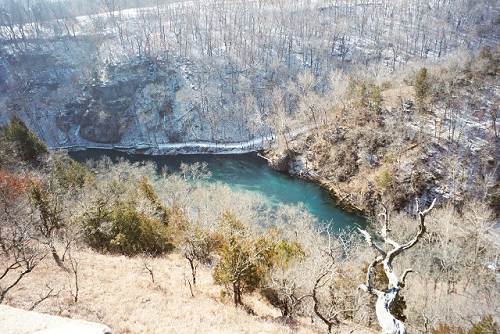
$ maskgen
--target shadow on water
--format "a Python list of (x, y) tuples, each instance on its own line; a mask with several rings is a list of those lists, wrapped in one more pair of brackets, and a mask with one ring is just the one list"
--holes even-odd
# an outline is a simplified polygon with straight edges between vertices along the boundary
[(116, 151), (92, 149), (70, 153), (71, 158), (83, 162), (92, 159), (97, 160), (105, 156), (109, 157), (115, 161), (123, 157), (132, 162), (152, 161), (161, 169), (166, 167), (171, 171), (177, 171), (182, 163), (206, 162), (208, 167), (212, 174), (211, 181), (224, 183), (233, 189), (257, 192), (273, 205), (284, 204), (292, 205), (301, 203), (305, 208), (323, 224), (332, 224), (335, 230), (344, 229), (366, 224), (365, 219), (359, 216), (341, 209), (335, 202), (329, 193), (316, 184), (299, 179), (276, 171), (269, 167), (266, 161), (255, 154), (223, 155), (193, 155), (155, 156), (128, 154)]

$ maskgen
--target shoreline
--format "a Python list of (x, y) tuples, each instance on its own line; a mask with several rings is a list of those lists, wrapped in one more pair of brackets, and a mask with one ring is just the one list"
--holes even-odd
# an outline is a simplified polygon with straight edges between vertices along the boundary
[[(331, 197), (339, 208), (344, 211), (358, 215), (364, 218), (367, 218), (367, 212), (347, 199), (352, 195), (348, 193), (342, 194), (332, 186), (330, 182), (305, 166), (298, 171), (290, 166), (286, 168), (280, 168), (279, 164), (271, 157), (266, 154), (266, 150), (270, 150), (273, 147), (265, 148), (234, 149), (234, 146), (230, 147), (221, 145), (211, 146), (204, 142), (198, 142), (199, 146), (195, 147), (191, 145), (181, 146), (185, 144), (171, 144), (168, 150), (163, 150), (159, 151), (152, 147), (145, 148), (140, 146), (131, 147), (114, 145), (93, 145), (91, 146), (79, 145), (51, 148), (50, 149), (54, 151), (79, 152), (90, 150), (114, 151), (130, 155), (157, 156), (206, 155), (235, 155), (254, 154), (260, 159), (264, 160), (269, 168), (294, 178), (300, 179), (315, 184), (326, 191)], [(218, 150), (213, 149), (218, 146)], [(285, 158), (290, 160), (290, 157)]]
[[(245, 141), (222, 143), (224, 142), (202, 141), (190, 141), (174, 143), (168, 143), (158, 144), (141, 142), (129, 145), (123, 144), (109, 144), (92, 142), (69, 145), (63, 145), (49, 146), (49, 149), (56, 151), (60, 150), (75, 151), (81, 151), (89, 149), (114, 150), (130, 154), (140, 154), (157, 156), (162, 155), (197, 154), (241, 154), (265, 151), (271, 149), (276, 141), (276, 137), (273, 133)], [(286, 134), (287, 139), (292, 141), (301, 135), (305, 134), (315, 127), (307, 124), (288, 131)]]
[(367, 218), (368, 216), (367, 211), (363, 209), (354, 204), (352, 201), (347, 199), (353, 195), (351, 193), (343, 192), (334, 188), (332, 184), (327, 179), (322, 177), (318, 175), (313, 171), (305, 167), (299, 172), (295, 172), (290, 169), (286, 171), (279, 170), (273, 166), (270, 158), (265, 158), (268, 162), (269, 167), (273, 169), (287, 174), (292, 177), (297, 178), (313, 183), (317, 185), (326, 191), (332, 198), (335, 201), (336, 205), (344, 211), (358, 215), (362, 217)]
[(265, 159), (270, 168), (288, 175), (292, 177), (301, 179), (316, 184), (327, 192), (335, 202), (337, 206), (343, 210), (363, 217), (366, 219), (373, 208), (368, 207), (364, 208), (359, 207), (351, 198), (353, 194), (335, 187), (335, 184), (317, 173), (310, 167), (304, 159), (289, 152), (283, 155), (270, 150), (263, 154), (258, 154), (261, 158)]

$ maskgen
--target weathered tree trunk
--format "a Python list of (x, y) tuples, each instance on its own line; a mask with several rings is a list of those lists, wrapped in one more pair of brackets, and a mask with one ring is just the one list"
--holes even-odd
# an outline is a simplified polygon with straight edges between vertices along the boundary
[(406, 330), (403, 322), (395, 318), (391, 313), (390, 308), (392, 304), (396, 298), (400, 290), (399, 288), (392, 288), (386, 292), (378, 295), (376, 303), (376, 313), (379, 324), (382, 329), (382, 333), (387, 334), (405, 334)]
[[(385, 244), (391, 246), (393, 250), (387, 251), (380, 245), (374, 242), (371, 236), (367, 231), (358, 229), (364, 236), (367, 243), (379, 254), (373, 262), (368, 266), (366, 284), (360, 285), (360, 289), (370, 293), (378, 298), (375, 305), (377, 318), (383, 334), (406, 334), (406, 329), (403, 322), (395, 318), (391, 311), (391, 306), (397, 297), (400, 291), (405, 285), (406, 276), (413, 270), (407, 269), (400, 278), (395, 272), (392, 266), (393, 261), (396, 257), (412, 247), (417, 243), (426, 231), (425, 224), (425, 217), (434, 207), (436, 200), (435, 198), (430, 207), (423, 211), (419, 210), (417, 200), (417, 209), (420, 220), (418, 230), (416, 234), (411, 240), (404, 244), (400, 244), (388, 237), (389, 227), (388, 229), (389, 219), (387, 209), (380, 215), (384, 217), (384, 222), (381, 233), (381, 237)], [(383, 264), (384, 271), (389, 281), (386, 291), (376, 289), (373, 285), (374, 267), (380, 264)]]

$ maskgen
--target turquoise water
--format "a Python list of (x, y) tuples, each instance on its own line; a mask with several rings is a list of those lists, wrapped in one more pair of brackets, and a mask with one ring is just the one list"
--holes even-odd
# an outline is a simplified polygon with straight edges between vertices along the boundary
[(74, 159), (83, 162), (89, 159), (98, 159), (103, 156), (107, 156), (114, 160), (121, 158), (134, 162), (143, 161), (152, 161), (160, 168), (166, 167), (171, 171), (177, 171), (181, 163), (206, 162), (211, 174), (210, 181), (225, 183), (233, 189), (257, 192), (263, 196), (269, 203), (277, 205), (282, 204), (297, 204), (302, 203), (305, 208), (323, 224), (332, 224), (334, 229), (342, 229), (365, 224), (365, 220), (361, 217), (340, 209), (330, 195), (316, 184), (292, 177), (274, 170), (269, 167), (264, 159), (260, 158), (255, 154), (227, 155), (188, 155), (166, 156), (128, 155), (119, 151), (93, 150), (74, 152), (70, 154)]

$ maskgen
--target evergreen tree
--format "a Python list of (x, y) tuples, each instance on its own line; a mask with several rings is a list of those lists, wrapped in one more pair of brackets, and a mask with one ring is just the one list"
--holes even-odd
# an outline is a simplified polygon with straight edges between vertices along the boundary
[(418, 71), (416, 75), (414, 88), (415, 90), (416, 101), (420, 110), (420, 111), (424, 111), (426, 106), (427, 101), (430, 95), (431, 86), (430, 86), (427, 69), (424, 67)]
[(1, 130), (2, 134), (5, 140), (13, 144), (19, 157), (24, 161), (34, 162), (42, 155), (48, 152), (46, 145), (29, 129), (26, 126), (22, 120), (17, 117), (13, 117), (8, 125)]

